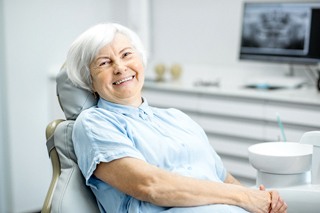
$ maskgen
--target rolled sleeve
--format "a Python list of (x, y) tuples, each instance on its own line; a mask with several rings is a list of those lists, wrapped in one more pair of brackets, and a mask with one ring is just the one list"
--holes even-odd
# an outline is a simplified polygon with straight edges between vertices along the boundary
[(122, 124), (117, 120), (113, 120), (111, 116), (106, 119), (101, 119), (102, 116), (99, 116), (96, 111), (91, 111), (90, 109), (83, 112), (78, 118), (75, 123), (73, 131), (73, 139), (75, 151), (78, 159), (78, 165), (85, 178), (87, 185), (96, 188), (91, 180), (93, 174), (98, 164), (102, 162), (108, 163), (114, 160), (129, 157), (145, 160), (141, 153), (136, 149), (134, 144), (127, 136), (125, 130), (121, 128)]

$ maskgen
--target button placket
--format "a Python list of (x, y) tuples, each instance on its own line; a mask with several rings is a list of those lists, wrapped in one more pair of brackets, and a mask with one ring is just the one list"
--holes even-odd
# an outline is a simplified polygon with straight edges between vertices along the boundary
[(139, 109), (139, 117), (143, 119), (144, 120), (148, 120), (148, 116), (143, 110)]

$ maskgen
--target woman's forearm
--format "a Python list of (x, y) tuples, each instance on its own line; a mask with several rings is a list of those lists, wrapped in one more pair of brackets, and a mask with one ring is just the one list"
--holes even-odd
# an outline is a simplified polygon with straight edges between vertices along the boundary
[(124, 158), (108, 163), (103, 163), (99, 164), (95, 172), (97, 177), (123, 192), (132, 196), (139, 200), (146, 201), (161, 206), (195, 206), (211, 204), (223, 204), (236, 205), (246, 209), (252, 212), (260, 212), (255, 210), (260, 209), (266, 210), (261, 212), (267, 212), (270, 204), (270, 197), (268, 192), (250, 189), (236, 184), (222, 183), (196, 179), (175, 174), (158, 168), (138, 159), (128, 158)]
[(150, 197), (147, 201), (162, 206), (193, 206), (211, 204), (228, 204), (233, 205), (244, 206), (246, 194), (246, 188), (238, 185), (228, 184), (204, 180), (200, 180), (196, 179), (173, 174), (169, 173), (170, 174), (159, 174), (155, 178), (154, 183), (150, 185), (149, 193)]

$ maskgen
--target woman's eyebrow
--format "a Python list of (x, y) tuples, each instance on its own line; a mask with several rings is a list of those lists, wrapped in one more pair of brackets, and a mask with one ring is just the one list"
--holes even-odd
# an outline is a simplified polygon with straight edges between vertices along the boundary
[(110, 57), (109, 56), (101, 55), (103, 56), (99, 56), (95, 59), (95, 63), (96, 62), (102, 59), (110, 59)]
[(126, 47), (124, 48), (119, 52), (120, 54), (127, 50), (132, 50), (134, 48), (130, 47)]

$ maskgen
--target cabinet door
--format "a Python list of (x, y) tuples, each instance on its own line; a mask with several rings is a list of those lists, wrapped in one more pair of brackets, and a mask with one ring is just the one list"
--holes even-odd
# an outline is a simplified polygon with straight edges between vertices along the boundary
[(265, 118), (266, 122), (265, 133), (265, 139), (268, 141), (273, 141), (280, 138), (283, 140), (280, 129), (277, 122), (277, 114), (279, 115), (281, 120), (283, 124), (285, 134), (287, 141), (298, 142), (304, 132), (316, 130), (320, 130), (320, 110), (318, 106), (311, 105), (305, 104), (300, 104), (277, 102), (272, 102), (270, 101), (266, 103), (265, 110)]
[(253, 139), (259, 141), (263, 140), (263, 135), (264, 131), (263, 122), (254, 120), (240, 118), (224, 116), (218, 116), (206, 114), (199, 114), (198, 122), (204, 129), (208, 133), (242, 138), (248, 138)]
[(261, 140), (263, 136), (263, 127), (264, 123), (262, 120), (264, 116), (264, 102), (260, 100), (223, 96), (211, 96), (203, 95), (200, 100), (199, 107), (199, 112), (202, 116), (202, 119), (199, 121), (206, 130), (218, 134), (227, 135), (237, 137), (252, 138), (256, 139)]
[(260, 120), (264, 118), (264, 100), (258, 100), (247, 98), (234, 97), (228, 96), (206, 95), (202, 95), (199, 107), (200, 112), (203, 112), (213, 114), (224, 115), (243, 118), (248, 118), (253, 119)]
[(274, 102), (268, 101), (266, 105), (265, 119), (268, 121), (276, 121), (276, 118), (277, 112), (281, 118), (282, 122), (291, 124), (295, 124), (303, 126), (318, 127), (320, 130), (320, 107), (315, 105), (301, 104)]

